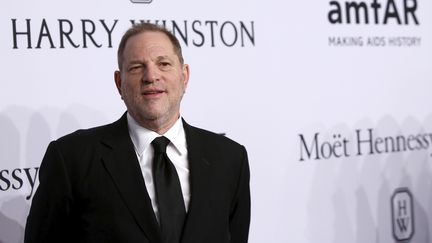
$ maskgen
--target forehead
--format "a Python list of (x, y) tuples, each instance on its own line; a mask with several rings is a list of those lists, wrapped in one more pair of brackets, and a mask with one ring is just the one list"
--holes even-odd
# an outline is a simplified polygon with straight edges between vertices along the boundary
[(175, 55), (174, 51), (174, 47), (167, 35), (161, 32), (147, 31), (130, 37), (125, 46), (124, 55), (125, 58), (129, 58), (144, 54), (149, 55)]

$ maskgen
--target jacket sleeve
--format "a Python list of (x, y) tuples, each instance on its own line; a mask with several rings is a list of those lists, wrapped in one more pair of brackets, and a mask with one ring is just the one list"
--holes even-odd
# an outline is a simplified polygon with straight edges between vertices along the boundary
[(250, 195), (250, 188), (249, 186), (250, 176), (248, 160), (246, 149), (243, 147), (243, 155), (237, 188), (237, 189), (231, 211), (230, 218), (230, 225), (231, 243), (247, 243), (248, 239), (250, 220), (250, 210), (251, 206)]
[(57, 142), (50, 142), (41, 164), (39, 178), (40, 184), (34, 196), (28, 217), (25, 230), (24, 243), (32, 243), (41, 242), (45, 243), (52, 242), (64, 242), (69, 237), (67, 233), (72, 199), (71, 187), (66, 168), (64, 159), (58, 147)]

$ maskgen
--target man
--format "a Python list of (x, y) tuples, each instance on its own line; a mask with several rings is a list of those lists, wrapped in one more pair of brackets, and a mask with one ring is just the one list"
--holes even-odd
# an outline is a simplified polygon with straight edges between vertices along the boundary
[(114, 75), (116, 86), (127, 107), (127, 112), (116, 122), (100, 127), (77, 131), (50, 143), (40, 167), (40, 184), (34, 197), (28, 218), (25, 233), (25, 242), (73, 242), (194, 243), (247, 243), (250, 217), (249, 172), (247, 154), (244, 147), (225, 137), (189, 125), (180, 117), (180, 103), (189, 81), (189, 66), (183, 63), (181, 48), (177, 39), (162, 27), (146, 23), (133, 26), (124, 34), (118, 49), (119, 70)]

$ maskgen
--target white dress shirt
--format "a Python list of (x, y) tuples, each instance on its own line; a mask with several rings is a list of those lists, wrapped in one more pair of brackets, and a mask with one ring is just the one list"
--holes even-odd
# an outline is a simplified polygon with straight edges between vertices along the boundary
[[(153, 181), (152, 167), (152, 163), (154, 155), (154, 150), (151, 142), (157, 137), (162, 136), (157, 133), (141, 126), (127, 113), (127, 117), (129, 132), (137, 156), (148, 193), (157, 219), (159, 220), (158, 206), (156, 201), (155, 188)], [(167, 155), (174, 165), (178, 174), (183, 197), (187, 213), (190, 197), (189, 166), (187, 154), (188, 155), (185, 132), (181, 118), (179, 118), (173, 126), (163, 135), (170, 140), (170, 142), (167, 147)]]

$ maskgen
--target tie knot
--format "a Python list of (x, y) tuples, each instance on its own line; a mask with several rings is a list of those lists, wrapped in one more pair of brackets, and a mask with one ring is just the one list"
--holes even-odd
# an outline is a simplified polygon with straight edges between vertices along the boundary
[(163, 136), (162, 136), (155, 138), (151, 143), (153, 147), (155, 152), (158, 153), (164, 153), (166, 152), (166, 148), (170, 141), (169, 139)]

